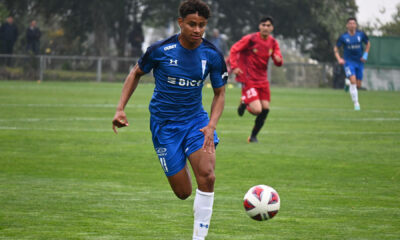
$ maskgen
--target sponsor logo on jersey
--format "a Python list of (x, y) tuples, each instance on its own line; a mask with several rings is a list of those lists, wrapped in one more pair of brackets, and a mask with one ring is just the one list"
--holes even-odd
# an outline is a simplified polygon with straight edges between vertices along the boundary
[(178, 60), (176, 59), (170, 59), (170, 65), (174, 66), (178, 66)]
[(176, 84), (176, 80), (177, 82), (176, 78), (168, 77), (168, 83), (172, 84)]
[(361, 45), (359, 44), (356, 44), (352, 45), (348, 45), (348, 47), (347, 48), (351, 50), (356, 49), (360, 49), (361, 47)]
[(360, 36), (357, 36), (358, 42), (361, 42), (361, 40)]
[(174, 45), (171, 45), (164, 47), (164, 51), (166, 51), (176, 48), (176, 44), (172, 44)]
[(168, 77), (168, 78), (167, 82), (173, 85), (178, 85), (184, 87), (197, 87), (201, 86), (201, 84), (205, 81), (203, 80), (193, 80), (180, 78)]

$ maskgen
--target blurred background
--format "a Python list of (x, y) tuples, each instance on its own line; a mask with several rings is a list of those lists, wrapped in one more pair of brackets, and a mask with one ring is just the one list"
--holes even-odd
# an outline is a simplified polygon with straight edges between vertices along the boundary
[[(70, 1), (50, 0), (0, 0), (0, 19), (3, 26), (10, 16), (17, 31), (12, 53), (4, 51), (4, 33), (0, 37), (2, 44), (0, 59), (0, 79), (55, 81), (122, 81), (136, 61), (150, 44), (179, 32), (177, 23), (179, 0), (122, 0), (110, 1), (104, 0)], [(400, 90), (400, 1), (346, 0), (325, 1), (305, 0), (288, 0), (284, 1), (268, 0), (206, 0), (212, 11), (205, 38), (212, 39), (217, 36), (224, 42), (221, 51), (228, 57), (230, 46), (244, 35), (258, 30), (258, 21), (262, 16), (271, 15), (275, 20), (274, 38), (278, 38), (285, 62), (284, 68), (269, 67), (269, 78), (273, 85), (292, 87), (325, 87), (342, 89), (344, 85), (344, 74), (341, 66), (337, 65), (333, 52), (333, 48), (339, 35), (345, 31), (346, 19), (351, 16), (359, 17), (359, 28), (367, 33), (370, 38), (372, 47), (364, 75), (364, 87), (371, 90)]]

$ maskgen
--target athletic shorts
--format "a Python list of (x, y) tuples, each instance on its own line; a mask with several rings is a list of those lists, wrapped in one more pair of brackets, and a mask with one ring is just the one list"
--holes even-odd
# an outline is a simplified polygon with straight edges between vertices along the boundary
[(254, 87), (249, 87), (243, 86), (242, 89), (242, 102), (246, 103), (244, 104), (249, 104), (254, 101), (257, 100), (267, 100), (269, 103), (271, 99), (270, 92), (270, 90), (269, 83), (267, 87), (258, 88)]
[(363, 78), (364, 63), (360, 62), (357, 62), (349, 60), (345, 60), (344, 68), (347, 79), (348, 78), (351, 76), (355, 75), (357, 80), (362, 80)]
[[(157, 121), (152, 118), (150, 120), (150, 126), (154, 148), (158, 156), (162, 168), (167, 176), (173, 176), (185, 167), (187, 158), (193, 153), (202, 148), (204, 141), (204, 134), (199, 130), (208, 125), (209, 119), (207, 113), (202, 113), (194, 118), (180, 122), (176, 121), (167, 121), (161, 122)], [(215, 131), (214, 134), (214, 142), (216, 147), (219, 142), (216, 132)]]

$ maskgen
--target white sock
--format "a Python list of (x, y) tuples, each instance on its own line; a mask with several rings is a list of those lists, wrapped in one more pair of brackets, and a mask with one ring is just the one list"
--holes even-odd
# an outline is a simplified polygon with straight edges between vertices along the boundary
[(196, 189), (196, 194), (194, 202), (194, 221), (193, 236), (193, 240), (204, 240), (208, 233), (208, 231), (212, 214), (212, 211), (214, 199), (214, 192), (203, 192), (198, 189)]
[(358, 93), (356, 84), (351, 84), (349, 90), (352, 100), (354, 104), (355, 105), (359, 105), (358, 98)]

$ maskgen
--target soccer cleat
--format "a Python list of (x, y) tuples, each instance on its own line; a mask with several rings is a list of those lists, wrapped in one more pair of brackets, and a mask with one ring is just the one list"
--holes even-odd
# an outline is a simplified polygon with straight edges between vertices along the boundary
[(360, 111), (361, 110), (360, 105), (354, 105), (354, 110), (356, 111)]
[(241, 102), (237, 110), (238, 111), (238, 115), (241, 116), (243, 116), (246, 109), (246, 104), (242, 103)]
[(251, 136), (249, 137), (248, 138), (248, 143), (258, 143), (258, 141), (256, 137), (255, 136)]

